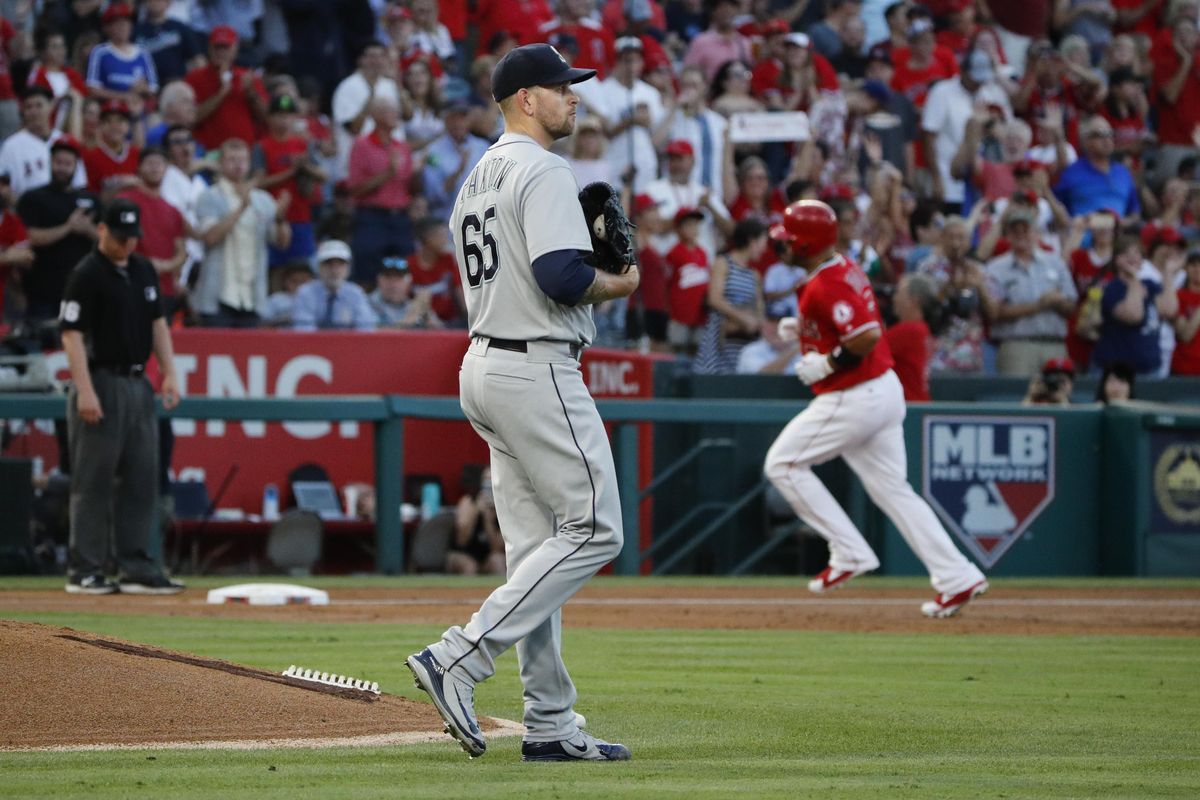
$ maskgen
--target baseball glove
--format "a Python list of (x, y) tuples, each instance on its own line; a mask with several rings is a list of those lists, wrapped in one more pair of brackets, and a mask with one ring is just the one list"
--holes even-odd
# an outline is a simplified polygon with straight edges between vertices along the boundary
[(585, 260), (595, 268), (617, 274), (625, 272), (629, 265), (637, 263), (632, 231), (637, 228), (627, 218), (616, 190), (606, 182), (593, 182), (584, 187), (578, 196), (589, 229), (593, 251)]

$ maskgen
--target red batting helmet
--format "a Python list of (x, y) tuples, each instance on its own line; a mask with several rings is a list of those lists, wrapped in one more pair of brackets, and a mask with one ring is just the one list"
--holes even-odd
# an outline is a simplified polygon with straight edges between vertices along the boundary
[(794, 255), (804, 258), (819, 254), (836, 244), (838, 233), (838, 221), (834, 210), (826, 203), (816, 200), (800, 200), (788, 206), (785, 210), (782, 222), (770, 228), (770, 238), (789, 245)]

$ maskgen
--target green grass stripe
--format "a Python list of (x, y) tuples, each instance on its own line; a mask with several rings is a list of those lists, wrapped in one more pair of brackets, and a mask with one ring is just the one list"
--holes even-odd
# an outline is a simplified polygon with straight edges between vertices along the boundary
[[(181, 751), (0, 755), (0, 797), (353, 798), (701, 798), (762, 797), (939, 798), (1196, 797), (1200, 788), (1200, 639), (1085, 636), (1059, 637), (899, 635), (758, 631), (569, 629), (563, 649), (592, 732), (628, 743), (636, 759), (628, 765), (521, 765), (516, 740), (496, 740), (485, 757), (471, 763), (453, 743), (402, 748), (243, 752)], [(437, 636), (441, 629), (428, 625), (292, 622), (60, 613), (6, 614), (0, 616), (61, 625), (274, 669), (298, 663), (381, 681), (383, 690), (416, 698), (402, 658)], [(479, 687), (477, 705), (484, 714), (519, 719), (521, 704), (514, 656), (502, 656), (496, 677)]]

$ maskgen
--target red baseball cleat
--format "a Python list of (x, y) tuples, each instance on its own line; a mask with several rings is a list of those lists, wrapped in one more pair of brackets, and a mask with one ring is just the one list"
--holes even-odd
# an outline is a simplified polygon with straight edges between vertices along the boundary
[(963, 591), (953, 595), (942, 593), (938, 594), (934, 600), (923, 603), (920, 610), (925, 616), (933, 618), (946, 618), (954, 615), (973, 598), (986, 592), (989, 587), (987, 581), (983, 580)]
[(808, 583), (809, 590), (817, 595), (840, 588), (857, 576), (864, 574), (871, 570), (849, 571), (840, 570), (832, 566), (828, 566)]

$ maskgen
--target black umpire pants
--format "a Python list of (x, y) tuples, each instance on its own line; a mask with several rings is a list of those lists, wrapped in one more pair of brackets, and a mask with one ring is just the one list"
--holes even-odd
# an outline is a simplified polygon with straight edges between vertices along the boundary
[(114, 374), (99, 368), (90, 370), (103, 415), (98, 425), (89, 425), (80, 418), (77, 407), (77, 390), (72, 386), (68, 396), (68, 442), (71, 455), (69, 570), (71, 576), (103, 575), (112, 556), (122, 579), (145, 580), (160, 575), (160, 568), (147, 552), (155, 524), (159, 481), (158, 468), (158, 426), (153, 389), (145, 377)]

